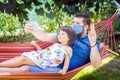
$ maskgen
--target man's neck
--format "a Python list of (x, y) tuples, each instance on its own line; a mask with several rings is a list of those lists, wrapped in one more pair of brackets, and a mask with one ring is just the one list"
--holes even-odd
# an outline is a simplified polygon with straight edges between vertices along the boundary
[(87, 34), (88, 33), (83, 33), (81, 37), (82, 38), (86, 36)]

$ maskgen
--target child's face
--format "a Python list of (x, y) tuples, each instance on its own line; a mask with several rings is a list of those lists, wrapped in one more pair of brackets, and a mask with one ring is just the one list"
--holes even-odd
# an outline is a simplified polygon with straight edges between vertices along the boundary
[(69, 38), (66, 32), (61, 30), (58, 36), (58, 40), (60, 43), (64, 43), (68, 44)]

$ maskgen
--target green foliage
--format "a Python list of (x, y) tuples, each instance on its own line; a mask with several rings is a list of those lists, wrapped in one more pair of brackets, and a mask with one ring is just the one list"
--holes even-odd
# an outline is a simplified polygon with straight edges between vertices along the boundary
[[(64, 5), (63, 6), (63, 7), (59, 9), (59, 7), (55, 6), (54, 2), (51, 0), (48, 1), (43, 3), (42, 5), (36, 6), (33, 4), (32, 5), (32, 9), (28, 10), (27, 9), (28, 15), (28, 19), (34, 21), (38, 22), (41, 28), (45, 30), (47, 32), (55, 32), (59, 31), (60, 27), (64, 25), (66, 25), (70, 26), (72, 18), (73, 18), (73, 16), (68, 14), (68, 13), (63, 11)], [(45, 4), (49, 4), (50, 7), (49, 8), (45, 6)], [(44, 13), (40, 15), (41, 11), (42, 10), (44, 11), (41, 13)]]
[[(93, 22), (102, 21), (100, 20), (105, 20), (111, 17), (111, 15), (115, 12), (116, 8), (111, 2), (110, 0), (93, 0), (95, 1), (87, 0), (80, 0), (80, 2), (79, 2), (76, 0), (60, 0), (62, 1), (56, 0), (12, 0), (0, 0), (0, 2), (5, 3), (9, 3), (11, 2), (14, 7), (14, 8), (11, 15), (12, 16), (17, 14), (16, 19), (13, 19), (18, 21), (13, 22), (9, 22), (9, 24), (5, 25), (5, 26), (3, 24), (4, 22), (4, 24), (9, 21), (8, 18), (4, 18), (5, 21), (1, 22), (3, 21), (0, 22), (3, 27), (5, 28), (0, 28), (0, 36), (14, 36), (18, 35), (18, 30), (23, 31), (20, 33), (24, 33), (22, 27), (23, 29), (23, 26), (29, 18), (29, 20), (32, 20), (38, 22), (41, 28), (47, 32), (55, 32), (59, 31), (60, 27), (64, 25), (70, 26), (72, 18), (73, 18), (73, 14), (77, 12), (86, 12), (90, 14), (92, 21)], [(115, 32), (118, 31), (119, 33), (120, 29), (118, 28), (117, 21), (114, 22), (114, 23)], [(15, 22), (19, 21), (23, 24), (21, 26), (16, 24)], [(10, 26), (10, 25), (14, 27), (6, 27), (5, 27), (6, 26)], [(4, 16), (0, 17), (3, 19)], [(4, 15), (7, 15), (5, 12)], [(13, 29), (16, 28), (17, 28), (17, 30)], [(69, 2), (73, 2), (72, 4)], [(6, 41), (8, 40), (3, 40)], [(17, 20), (18, 18), (19, 20)], [(15, 27), (13, 26), (17, 26)], [(0, 40), (2, 40), (1, 38)]]
[[(88, 0), (87, 1), (86, 0), (84, 4), (81, 4), (79, 3), (75, 6), (78, 7), (79, 11), (82, 12), (86, 12), (90, 14), (92, 21), (93, 22), (95, 22), (108, 19), (109, 18), (113, 15), (114, 12), (115, 14), (116, 9), (114, 5), (115, 4), (112, 4), (110, 0), (104, 0), (100, 2), (96, 1), (95, 2), (91, 2)], [(88, 5), (88, 4), (92, 4), (93, 5)]]
[(23, 34), (23, 30), (21, 26), (22, 26), (19, 20), (18, 16), (14, 16), (11, 14), (7, 14), (5, 11), (4, 13), (0, 12), (0, 41), (6, 41), (4, 42), (11, 41), (12, 41), (16, 39), (16, 37), (22, 34)]
[(0, 0), (0, 2), (4, 3), (8, 3), (8, 0)]

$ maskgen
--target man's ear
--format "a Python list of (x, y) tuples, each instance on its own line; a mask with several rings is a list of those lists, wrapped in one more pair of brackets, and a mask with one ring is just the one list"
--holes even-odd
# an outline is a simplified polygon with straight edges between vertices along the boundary
[(85, 25), (84, 28), (85, 31), (88, 31), (89, 26), (87, 25)]

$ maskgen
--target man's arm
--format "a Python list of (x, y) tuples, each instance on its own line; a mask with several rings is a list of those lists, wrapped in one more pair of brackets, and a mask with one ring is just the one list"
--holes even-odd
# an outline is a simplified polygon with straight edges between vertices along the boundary
[(38, 31), (33, 31), (31, 32), (38, 40), (50, 42), (54, 43), (57, 42), (57, 37), (56, 33), (46, 33), (43, 31), (39, 29)]
[(99, 68), (102, 62), (99, 51), (98, 52), (97, 44), (95, 47), (91, 47), (90, 60), (92, 65), (97, 68), (98, 66)]
[(96, 43), (97, 36), (94, 26), (94, 25), (93, 23), (90, 27), (90, 32), (89, 30), (88, 35), (90, 42), (91, 47), (90, 58), (91, 64), (95, 67), (100, 67), (100, 66), (102, 62), (99, 51), (98, 50)]
[(33, 30), (31, 26), (33, 25), (29, 24), (26, 24), (25, 27), (25, 31), (33, 34), (33, 36), (35, 36), (38, 40), (50, 42), (54, 43), (57, 42), (57, 38), (56, 33), (46, 33), (42, 30), (41, 29), (35, 30)]

